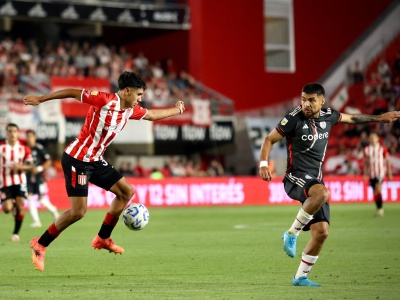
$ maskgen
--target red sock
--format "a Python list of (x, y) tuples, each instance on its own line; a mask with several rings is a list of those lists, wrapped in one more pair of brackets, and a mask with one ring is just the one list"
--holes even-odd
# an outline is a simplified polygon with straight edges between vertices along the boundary
[(115, 226), (117, 223), (119, 219), (119, 218), (113, 215), (108, 212), (107, 212), (103, 222), (103, 224), (108, 225)]
[(61, 232), (59, 231), (58, 230), (55, 225), (55, 223), (53, 223), (48, 227), (47, 231), (48, 229), (49, 234), (55, 238), (59, 236)]

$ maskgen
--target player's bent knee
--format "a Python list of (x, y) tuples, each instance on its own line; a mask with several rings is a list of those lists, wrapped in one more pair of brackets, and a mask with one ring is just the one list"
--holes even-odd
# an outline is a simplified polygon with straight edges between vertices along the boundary
[(324, 203), (325, 203), (329, 200), (330, 196), (330, 192), (327, 188), (323, 188), (325, 189), (322, 189), (321, 198)]
[(85, 216), (86, 210), (80, 210), (76, 211), (72, 211), (70, 212), (70, 216), (73, 222), (77, 221), (81, 219)]
[(118, 196), (125, 202), (129, 202), (132, 197), (133, 197), (135, 192), (132, 186), (128, 185), (122, 189), (121, 194)]

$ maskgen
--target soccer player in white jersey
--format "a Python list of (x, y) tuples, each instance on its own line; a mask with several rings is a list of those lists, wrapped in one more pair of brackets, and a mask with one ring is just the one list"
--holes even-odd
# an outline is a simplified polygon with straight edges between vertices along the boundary
[(146, 88), (145, 82), (135, 73), (126, 71), (120, 75), (118, 81), (119, 89), (118, 93), (112, 93), (75, 89), (63, 89), (40, 97), (31, 95), (24, 96), (25, 105), (38, 105), (44, 102), (55, 99), (74, 98), (79, 101), (90, 104), (84, 124), (77, 138), (68, 145), (63, 153), (62, 164), (66, 184), (66, 188), (70, 203), (70, 208), (58, 217), (48, 228), (40, 238), (33, 238), (30, 243), (32, 250), (32, 260), (37, 270), (43, 271), (46, 247), (66, 228), (83, 217), (87, 209), (88, 186), (89, 182), (115, 194), (115, 198), (112, 202), (98, 233), (92, 241), (92, 246), (96, 249), (105, 249), (113, 253), (123, 254), (125, 250), (114, 243), (110, 236), (119, 219), (121, 213), (134, 194), (134, 190), (124, 177), (111, 165), (103, 159), (103, 154), (108, 146), (116, 136), (124, 127), (129, 119), (153, 121), (181, 114), (185, 109), (183, 101), (177, 101), (174, 107), (162, 109), (145, 109), (140, 106), (141, 98)]
[(59, 214), (57, 209), (51, 202), (47, 197), (43, 197), (46, 189), (46, 182), (44, 173), (47, 168), (51, 166), (52, 161), (50, 155), (43, 146), (36, 141), (36, 133), (32, 130), (28, 130), (26, 133), (27, 144), (31, 150), (34, 167), (31, 171), (26, 173), (27, 177), (28, 203), (29, 211), (34, 222), (31, 225), (31, 227), (42, 227), (41, 222), (39, 217), (38, 210), (36, 204), (33, 200), (33, 196), (36, 194), (38, 197), (38, 202), (50, 212), (53, 216), (54, 220), (58, 218)]
[(330, 130), (332, 126), (338, 123), (360, 124), (374, 122), (383, 122), (388, 123), (397, 120), (400, 116), (399, 111), (389, 112), (379, 115), (351, 114), (341, 113), (329, 108), (322, 108), (326, 101), (324, 88), (320, 84), (312, 83), (303, 87), (301, 97), (301, 104), (292, 112), (286, 115), (277, 126), (265, 139), (261, 148), (260, 157), (260, 165), (259, 176), (266, 181), (271, 181), (271, 173), (268, 167), (268, 160), (272, 146), (286, 136), (287, 144), (287, 167), (285, 176), (283, 181), (285, 190), (289, 197), (302, 203), (302, 207), (299, 211), (292, 225), (283, 235), (283, 248), (287, 255), (293, 258), (296, 254), (296, 243), (300, 232), (310, 230), (311, 237), (302, 254), (300, 265), (292, 280), (293, 286), (312, 286), (317, 287), (321, 285), (308, 279), (307, 275), (317, 260), (328, 234), (330, 219), (329, 197), (331, 192), (324, 185), (322, 168), (325, 156)]
[(376, 216), (381, 217), (384, 215), (383, 202), (381, 191), (382, 183), (387, 172), (388, 180), (392, 180), (392, 173), (391, 169), (390, 156), (387, 148), (379, 143), (379, 136), (375, 133), (370, 133), (370, 144), (364, 148), (364, 177), (367, 178), (369, 177), (371, 187), (373, 188), (374, 194), (374, 199), (377, 209)]
[(24, 201), (27, 196), (27, 192), (26, 171), (29, 171), (33, 168), (31, 152), (28, 146), (22, 144), (18, 141), (19, 129), (17, 125), (13, 123), (6, 124), (6, 141), (0, 144), (0, 156), (1, 176), (0, 180), (2, 209), (6, 213), (12, 212), (15, 222), (14, 230), (10, 240), (16, 242), (20, 241), (19, 233), (24, 217), (23, 209), (24, 207)]

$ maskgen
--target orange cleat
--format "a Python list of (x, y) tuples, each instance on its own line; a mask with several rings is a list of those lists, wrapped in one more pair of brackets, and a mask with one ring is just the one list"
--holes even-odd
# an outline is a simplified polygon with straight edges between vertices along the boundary
[(113, 240), (111, 238), (103, 239), (97, 235), (96, 236), (92, 242), (92, 247), (93, 245), (94, 249), (105, 249), (109, 251), (111, 253), (119, 254), (123, 254), (125, 251), (123, 248), (115, 244)]
[(33, 238), (30, 242), (30, 247), (32, 250), (32, 262), (35, 266), (38, 271), (43, 271), (44, 269), (44, 263), (46, 248), (38, 243), (39, 238)]

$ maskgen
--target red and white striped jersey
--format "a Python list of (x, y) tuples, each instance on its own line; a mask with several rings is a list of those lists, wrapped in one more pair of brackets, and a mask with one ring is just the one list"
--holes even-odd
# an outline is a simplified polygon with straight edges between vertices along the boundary
[(386, 173), (386, 160), (389, 159), (389, 153), (386, 147), (379, 144), (377, 144), (374, 146), (370, 145), (364, 148), (364, 158), (368, 166), (369, 174), (368, 174), (370, 178), (384, 178)]
[(12, 147), (7, 141), (0, 143), (0, 164), (1, 168), (0, 187), (8, 187), (14, 185), (22, 184), (26, 184), (26, 176), (25, 171), (15, 171), (11, 169), (14, 164), (22, 164), (25, 162), (33, 162), (30, 148), (29, 147), (18, 142)]
[(120, 99), (117, 93), (112, 94), (98, 91), (94, 91), (82, 90), (81, 101), (90, 105), (84, 124), (77, 138), (66, 147), (65, 152), (76, 159), (87, 162), (92, 162), (101, 160), (104, 153), (107, 147), (124, 127), (128, 119), (141, 120), (147, 113), (147, 109), (141, 107), (137, 105), (133, 108), (124, 109), (120, 107)]

